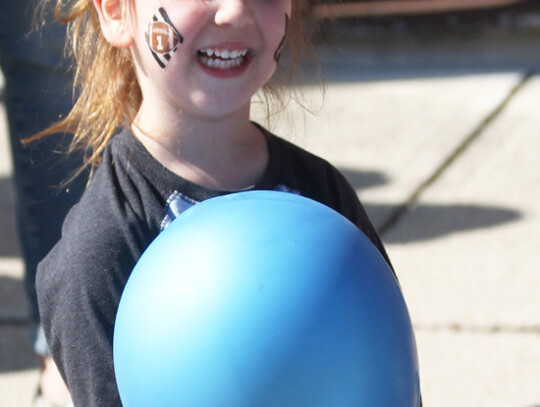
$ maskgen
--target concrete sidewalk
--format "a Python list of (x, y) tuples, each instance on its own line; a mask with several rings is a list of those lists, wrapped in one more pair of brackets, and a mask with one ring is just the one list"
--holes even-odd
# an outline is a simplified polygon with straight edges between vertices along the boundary
[[(316, 117), (293, 105), (275, 121), (275, 131), (325, 157), (341, 168), (357, 189), (371, 217), (381, 233), (402, 284), (416, 330), (424, 405), (442, 407), (540, 407), (540, 206), (540, 114), (537, 107), (540, 101), (540, 32), (493, 32), (476, 35), (454, 33), (433, 39), (401, 36), (355, 41), (340, 41), (319, 51), (328, 82), (323, 108), (317, 89), (307, 84), (303, 89), (309, 107), (319, 112)], [(0, 407), (28, 407), (37, 383), (37, 363), (25, 341), (26, 329), (21, 264), (16, 244), (9, 160), (6, 156), (6, 132), (0, 129), (0, 263)]]

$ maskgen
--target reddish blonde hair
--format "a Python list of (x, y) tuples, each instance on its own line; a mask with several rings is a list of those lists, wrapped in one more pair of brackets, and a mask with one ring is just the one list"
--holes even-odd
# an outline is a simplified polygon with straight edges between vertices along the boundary
[[(129, 127), (141, 105), (142, 95), (137, 79), (133, 60), (129, 49), (116, 48), (107, 42), (101, 32), (98, 15), (92, 0), (45, 0), (45, 5), (55, 1), (55, 16), (58, 21), (67, 24), (67, 38), (66, 48), (73, 62), (74, 74), (73, 90), (75, 101), (71, 111), (65, 118), (27, 140), (27, 142), (45, 135), (60, 132), (74, 134), (70, 150), (83, 149), (85, 153), (85, 161), (81, 171), (88, 166), (94, 168), (100, 163), (102, 152), (120, 127)], [(288, 63), (286, 68), (280, 68), (278, 83), (271, 82), (263, 87), (263, 97), (268, 115), (271, 110), (270, 105), (283, 104), (283, 84), (288, 84), (293, 79), (305, 51), (311, 49), (305, 37), (301, 22), (306, 14), (303, 0), (292, 0), (293, 10), (290, 20), (286, 50)]]

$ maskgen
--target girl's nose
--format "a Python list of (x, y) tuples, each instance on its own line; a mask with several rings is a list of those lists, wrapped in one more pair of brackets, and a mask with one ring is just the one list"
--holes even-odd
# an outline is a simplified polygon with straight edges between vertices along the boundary
[(251, 8), (248, 3), (252, 0), (218, 0), (216, 13), (214, 18), (216, 25), (221, 26), (241, 27), (249, 25), (254, 21)]

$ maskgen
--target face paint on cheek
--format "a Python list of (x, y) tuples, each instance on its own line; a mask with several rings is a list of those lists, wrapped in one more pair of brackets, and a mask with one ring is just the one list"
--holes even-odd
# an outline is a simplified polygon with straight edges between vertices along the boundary
[(289, 18), (288, 14), (285, 13), (285, 32), (274, 54), (274, 58), (277, 64), (277, 61), (278, 63), (280, 58), (286, 42), (287, 33), (288, 33)]
[(173, 53), (177, 51), (179, 44), (183, 43), (183, 37), (174, 26), (164, 8), (160, 7), (153, 17), (151, 22), (148, 25), (145, 34), (145, 38), (150, 50), (156, 61), (161, 68), (165, 68), (166, 65), (171, 58)]

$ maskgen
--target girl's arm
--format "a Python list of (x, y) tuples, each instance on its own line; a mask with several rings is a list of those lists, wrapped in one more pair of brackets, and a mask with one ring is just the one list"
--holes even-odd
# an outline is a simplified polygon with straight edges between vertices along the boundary
[(121, 405), (116, 385), (113, 367), (112, 344), (115, 317), (122, 291), (136, 261), (153, 237), (145, 223), (137, 214), (142, 212), (130, 204), (137, 201), (126, 197), (126, 191), (112, 173), (112, 167), (105, 169), (99, 169), (79, 204), (70, 212), (64, 224), (62, 238), (39, 266), (37, 278), (38, 297), (43, 326), (51, 352), (70, 390), (75, 405), (84, 407), (101, 406), (113, 407)]

